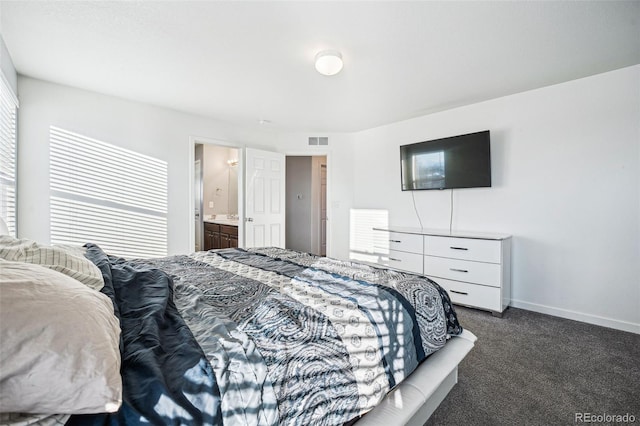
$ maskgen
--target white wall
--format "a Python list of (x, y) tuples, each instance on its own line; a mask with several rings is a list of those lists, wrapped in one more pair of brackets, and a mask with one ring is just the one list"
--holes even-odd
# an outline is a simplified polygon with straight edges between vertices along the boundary
[[(418, 226), (410, 192), (400, 191), (399, 145), (487, 129), (491, 131), (493, 188), (454, 190), (453, 229), (502, 232), (513, 235), (512, 291), (514, 306), (632, 331), (640, 332), (640, 65), (604, 74), (455, 109), (360, 132), (355, 135), (354, 205), (359, 208), (387, 209), (392, 225)], [(413, 193), (424, 228), (449, 228), (450, 190), (442, 191), (418, 191)]]
[[(327, 148), (307, 147), (307, 134), (279, 134), (263, 127), (243, 128), (207, 118), (171, 110), (20, 76), (18, 82), (20, 96), (18, 158), (18, 202), (19, 236), (49, 244), (49, 127), (53, 125), (164, 160), (168, 163), (169, 183), (168, 240), (169, 254), (192, 252), (189, 229), (193, 220), (191, 196), (189, 189), (190, 160), (193, 156), (190, 136), (228, 142), (235, 145), (311, 155), (320, 151), (334, 157), (337, 169), (329, 183), (329, 191), (333, 193), (335, 218), (330, 223), (329, 239), (333, 234), (336, 241), (329, 240), (329, 246), (336, 246), (334, 257), (347, 257), (348, 211), (352, 196), (350, 189), (352, 174), (349, 166), (351, 159), (351, 141), (349, 136), (330, 137), (336, 146)], [(336, 188), (331, 189), (332, 181), (336, 183)]]
[(10, 55), (2, 37), (0, 32), (0, 70), (4, 76), (7, 82), (14, 93), (17, 93), (17, 75)]
[[(237, 175), (237, 166), (232, 167), (228, 164), (228, 160), (238, 160), (239, 156), (237, 149), (226, 147), (211, 145), (203, 145), (203, 215), (228, 214), (238, 214), (237, 195), (238, 182)], [(213, 208), (208, 207), (210, 202), (213, 202)]]
[(194, 135), (247, 144), (273, 145), (277, 135), (243, 129), (206, 118), (59, 85), (20, 76), (18, 81), (20, 94), (18, 162), (18, 194), (19, 236), (36, 240), (45, 243), (49, 243), (49, 186), (48, 182), (49, 164), (49, 127), (53, 125), (164, 160), (168, 163), (169, 208), (168, 215), (168, 245), (170, 253), (187, 253), (194, 250), (189, 244), (189, 226), (193, 219), (189, 187), (189, 138)]

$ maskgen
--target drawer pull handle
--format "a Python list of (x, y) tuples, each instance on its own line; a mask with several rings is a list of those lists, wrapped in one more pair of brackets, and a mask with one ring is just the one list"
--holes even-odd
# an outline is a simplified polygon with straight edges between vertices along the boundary
[(464, 247), (460, 247), (450, 246), (450, 249), (457, 250), (463, 250), (465, 251), (470, 250), (468, 248)]
[(396, 243), (401, 243), (401, 240), (393, 240), (391, 239), (388, 241)]
[(450, 292), (462, 295), (468, 295), (468, 293), (467, 292), (463, 292), (454, 290), (450, 290)]
[(401, 259), (393, 258), (389, 257), (389, 260), (392, 261), (400, 262), (402, 261)]
[(468, 273), (468, 270), (461, 269), (451, 268), (449, 269), (452, 271), (466, 273)]

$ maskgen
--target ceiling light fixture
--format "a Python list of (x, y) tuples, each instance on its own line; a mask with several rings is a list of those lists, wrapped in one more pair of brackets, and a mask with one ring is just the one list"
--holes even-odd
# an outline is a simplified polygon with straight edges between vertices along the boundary
[(318, 72), (324, 75), (329, 76), (334, 75), (340, 72), (343, 67), (342, 55), (338, 51), (332, 50), (325, 50), (318, 53), (315, 58), (315, 67)]

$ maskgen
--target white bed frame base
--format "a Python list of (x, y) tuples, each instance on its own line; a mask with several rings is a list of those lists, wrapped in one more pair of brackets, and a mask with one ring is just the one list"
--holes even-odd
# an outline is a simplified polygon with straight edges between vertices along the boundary
[(383, 399), (381, 403), (359, 420), (354, 426), (387, 426), (392, 425), (423, 426), (439, 405), (457, 382), (458, 365), (471, 350), (477, 338), (471, 332), (464, 330), (462, 334), (451, 338), (442, 349), (433, 354), (424, 362), (408, 377), (397, 386)]

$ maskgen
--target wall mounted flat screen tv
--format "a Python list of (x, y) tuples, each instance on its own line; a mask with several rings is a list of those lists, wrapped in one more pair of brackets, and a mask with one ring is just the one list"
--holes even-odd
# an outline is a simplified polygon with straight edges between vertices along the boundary
[(490, 130), (400, 146), (402, 191), (419, 190), (485, 187), (491, 187), (490, 134)]

